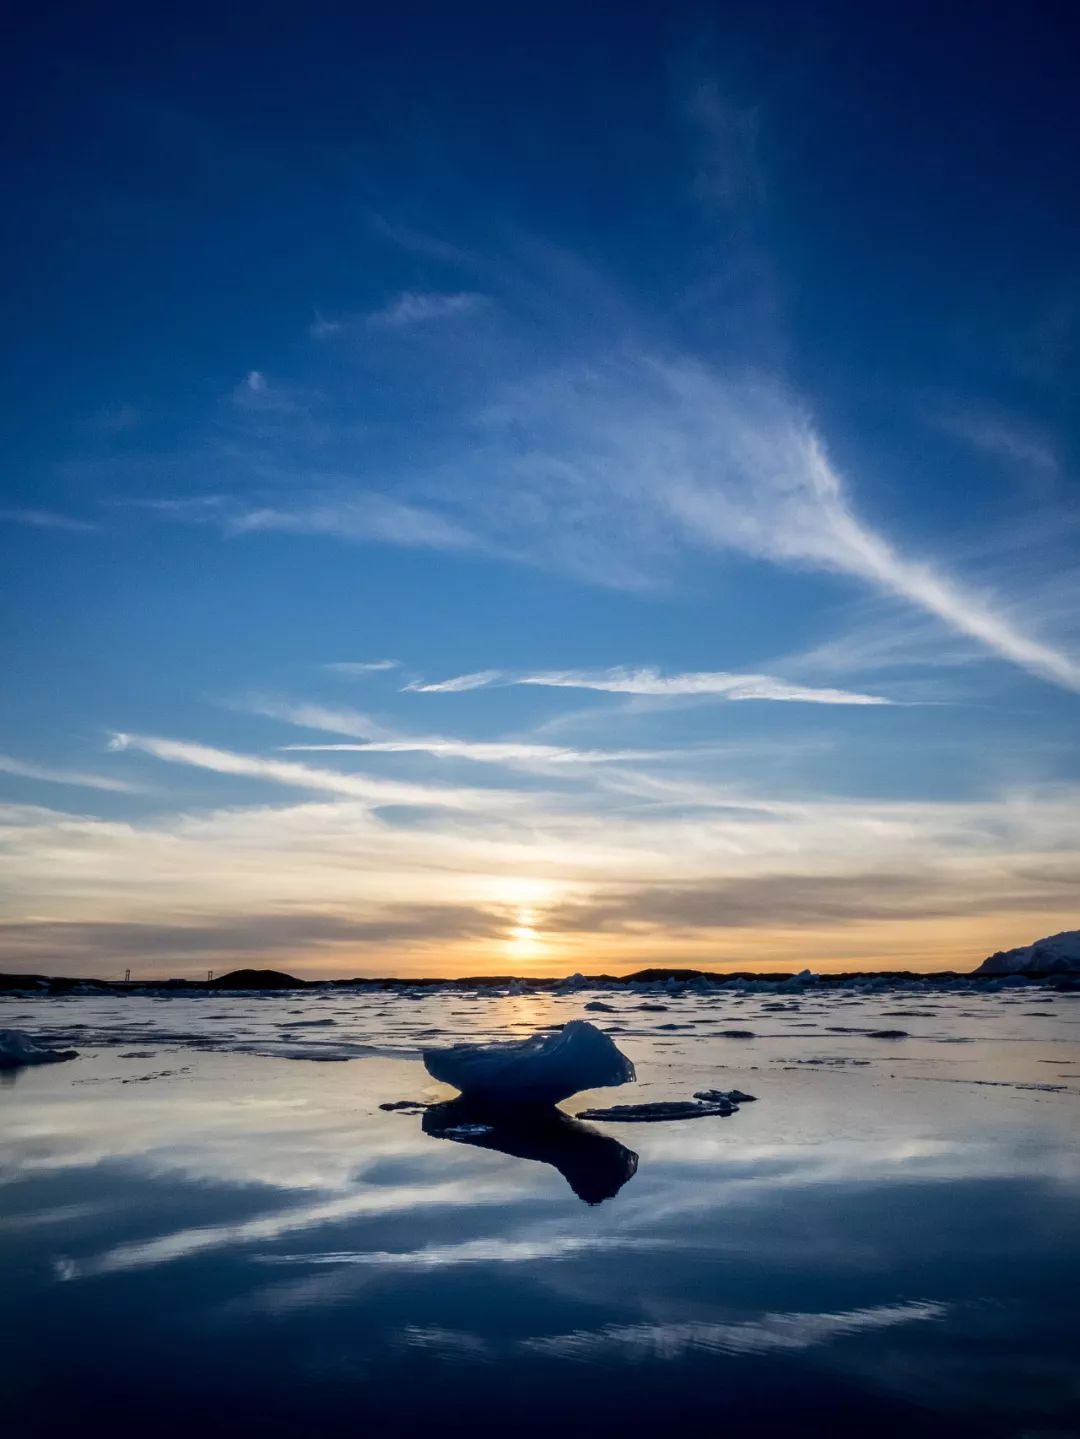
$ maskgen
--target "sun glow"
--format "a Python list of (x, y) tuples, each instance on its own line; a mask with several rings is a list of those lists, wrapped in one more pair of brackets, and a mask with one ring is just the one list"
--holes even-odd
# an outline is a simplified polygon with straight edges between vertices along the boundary
[(535, 915), (531, 909), (522, 908), (517, 911), (515, 924), (510, 928), (507, 941), (507, 948), (514, 957), (524, 959), (536, 957), (543, 953), (544, 947), (540, 934), (535, 924)]

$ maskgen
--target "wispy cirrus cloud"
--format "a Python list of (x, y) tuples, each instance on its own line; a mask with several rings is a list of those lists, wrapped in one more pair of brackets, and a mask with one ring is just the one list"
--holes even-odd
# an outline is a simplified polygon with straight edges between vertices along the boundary
[(753, 107), (737, 105), (713, 77), (684, 75), (679, 97), (683, 117), (693, 133), (695, 166), (694, 187), (695, 197), (709, 211), (742, 216), (761, 204), (766, 190), (765, 174), (759, 156), (759, 115)]
[(454, 318), (476, 311), (489, 303), (484, 295), (469, 291), (449, 292), (404, 291), (382, 308), (365, 317), (370, 327), (398, 329)]
[(227, 532), (238, 535), (262, 532), (277, 532), (329, 536), (351, 541), (383, 543), (408, 547), (454, 550), (477, 548), (477, 538), (456, 521), (432, 510), (373, 492), (362, 492), (350, 496), (334, 497), (286, 507), (272, 506), (231, 510), (224, 522)]
[(147, 787), (136, 782), (100, 774), (41, 765), (0, 753), (0, 773), (51, 784), (65, 785), (108, 792), (131, 794), (147, 793)]
[(846, 576), (935, 616), (999, 657), (1064, 688), (1080, 691), (1080, 659), (1042, 634), (1011, 604), (984, 584), (973, 586), (951, 576), (941, 564), (911, 556), (857, 513), (848, 490), (806, 408), (777, 384), (732, 378), (696, 362), (627, 352), (612, 360), (574, 367), (508, 390), (486, 414), (487, 442), (481, 462), (473, 460), (474, 502), (521, 530), (517, 542), (536, 559), (603, 579), (668, 560), (680, 550), (735, 551), (776, 564)]
[(465, 692), (507, 682), (502, 671), (496, 670), (485, 670), (460, 675), (441, 681), (431, 682), (413, 681), (404, 687), (406, 691), (422, 693), (454, 693)]
[(713, 696), (730, 700), (762, 700), (837, 705), (887, 705), (894, 702), (882, 696), (832, 688), (817, 688), (791, 683), (768, 675), (715, 672), (701, 672), (665, 675), (652, 668), (636, 669), (616, 668), (597, 672), (570, 671), (541, 673), (522, 677), (516, 682), (525, 685), (595, 690), (620, 694), (662, 697)]
[(329, 662), (324, 664), (320, 667), (329, 672), (347, 677), (361, 676), (373, 673), (378, 673), (400, 668), (401, 661), (394, 659), (381, 659), (372, 661), (347, 661)]
[(402, 292), (378, 309), (366, 313), (329, 316), (318, 312), (308, 328), (309, 337), (317, 341), (330, 341), (356, 335), (365, 331), (402, 331), (451, 320), (482, 311), (490, 304), (489, 296), (473, 291), (457, 291), (451, 292), (406, 290)]
[(287, 787), (360, 800), (377, 809), (391, 806), (469, 810), (494, 810), (516, 802), (512, 790), (475, 790), (415, 784), (335, 771), (296, 762), (243, 754), (193, 742), (121, 733), (113, 734), (109, 746), (112, 751), (137, 750), (163, 761), (232, 776), (249, 778)]
[(303, 728), (353, 737), (362, 742), (296, 743), (279, 746), (280, 752), (396, 754), (426, 754), (437, 758), (460, 759), (482, 763), (539, 768), (550, 766), (600, 764), (663, 758), (666, 752), (652, 749), (599, 750), (549, 744), (520, 739), (474, 740), (437, 735), (414, 735), (397, 732), (355, 710), (303, 702), (257, 699), (246, 704), (247, 710)]
[(346, 736), (366, 741), (391, 740), (399, 737), (396, 731), (370, 716), (352, 708), (305, 701), (290, 700), (260, 695), (251, 695), (231, 707), (250, 713), (281, 721), (289, 725)]
[[(563, 572), (584, 583), (643, 590), (669, 585), (688, 555), (736, 553), (788, 568), (854, 580), (884, 598), (917, 608), (996, 656), (1063, 688), (1080, 692), (1080, 657), (1061, 639), (1062, 625), (1041, 607), (1014, 569), (982, 566), (975, 584), (864, 519), (808, 408), (782, 385), (686, 358), (623, 346), (544, 370), (521, 354), (468, 355), (478, 400), (446, 421), (436, 459), (399, 474), (393, 494), (357, 486), (345, 475), (331, 487), (310, 464), (311, 482), (283, 504), (272, 494), (263, 503), (243, 494), (202, 517), (235, 534), (272, 531), (464, 552)], [(254, 370), (237, 392), (244, 408), (264, 412), (272, 386)], [(333, 424), (348, 418), (338, 395)]]
[(297, 414), (306, 407), (299, 392), (292, 387), (273, 382), (262, 371), (253, 369), (247, 373), (243, 380), (232, 390), (229, 397), (231, 404), (241, 411), (258, 414), (275, 414), (284, 415)]
[[(217, 494), (123, 501), (125, 505), (144, 510), (160, 520), (218, 529), (227, 536), (275, 533), (320, 536), (352, 542), (447, 550), (481, 549), (483, 541), (454, 516), (378, 491), (350, 488), (338, 483), (332, 488), (308, 489), (290, 503), (262, 502), (249, 496)], [(377, 661), (378, 668), (393, 668), (398, 662)]]
[(984, 647), (957, 633), (932, 616), (914, 611), (899, 612), (872, 605), (873, 613), (826, 639), (803, 650), (784, 656), (780, 662), (785, 669), (797, 673), (827, 673), (834, 676), (858, 672), (862, 674), (920, 668), (960, 667), (987, 661), (988, 655)]
[(768, 675), (721, 672), (700, 672), (664, 674), (652, 667), (636, 668), (615, 667), (596, 671), (568, 670), (515, 675), (499, 671), (486, 671), (429, 683), (417, 682), (406, 687), (420, 693), (443, 693), (470, 690), (492, 685), (515, 685), (590, 690), (617, 694), (666, 698), (709, 696), (733, 701), (761, 700), (839, 705), (887, 705), (895, 702), (883, 696), (832, 688), (817, 688), (789, 682)]
[(38, 529), (77, 533), (87, 533), (101, 530), (101, 524), (54, 511), (33, 508), (0, 508), (0, 521)]
[(1060, 462), (1056, 449), (1046, 435), (1018, 420), (975, 407), (951, 404), (934, 406), (929, 417), (936, 427), (982, 453), (995, 456), (1051, 477), (1060, 471)]
[(473, 741), (435, 736), (419, 737), (361, 743), (292, 744), (279, 747), (285, 752), (425, 753), (436, 757), (457, 758), (497, 764), (595, 764), (634, 761), (662, 758), (665, 752), (652, 750), (586, 750), (522, 741)]

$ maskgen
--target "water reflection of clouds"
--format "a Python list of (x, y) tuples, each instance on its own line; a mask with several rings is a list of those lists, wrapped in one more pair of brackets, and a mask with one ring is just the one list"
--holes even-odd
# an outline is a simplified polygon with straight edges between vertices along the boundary
[[(159, 1098), (107, 1103), (63, 1097), (18, 1111), (12, 1148), (16, 1171), (57, 1177), (123, 1160), (127, 1184), (166, 1178), (209, 1187), (253, 1187), (252, 1204), (261, 1207), (258, 1186), (281, 1196), (309, 1196), (304, 1202), (231, 1223), (176, 1230), (136, 1244), (111, 1245), (95, 1255), (59, 1266), (66, 1278), (166, 1264), (208, 1252), (272, 1244), (290, 1233), (332, 1231), (363, 1217), (416, 1215), (436, 1209), (492, 1212), (490, 1243), (529, 1246), (532, 1232), (517, 1233), (536, 1206), (562, 1203), (549, 1175), (537, 1166), (466, 1144), (432, 1145), (415, 1117), (366, 1114), (324, 1094), (322, 1105), (279, 1091), (245, 1102), (208, 1098), (171, 1085)], [(629, 1246), (674, 1226), (705, 1226), (714, 1252), (746, 1242), (754, 1205), (777, 1206), (817, 1189), (856, 1194), (862, 1189), (971, 1180), (1038, 1180), (1072, 1188), (1080, 1184), (1080, 1159), (1049, 1132), (986, 1131), (972, 1136), (895, 1133), (896, 1113), (882, 1127), (894, 1132), (828, 1139), (823, 1115), (815, 1113), (815, 1132), (767, 1142), (760, 1128), (788, 1127), (781, 1119), (757, 1121), (758, 1138), (747, 1135), (740, 1116), (703, 1135), (701, 1124), (651, 1128), (638, 1139), (643, 1157), (638, 1175), (591, 1225), (606, 1244)], [(817, 1256), (829, 1248), (850, 1259), (854, 1252), (850, 1236), (822, 1231), (814, 1237)], [(371, 1060), (364, 1067), (379, 1091), (399, 1084), (398, 1067)], [(606, 1133), (595, 1141), (621, 1149)], [(728, 1224), (714, 1223), (723, 1210)]]
[(510, 1237), (489, 1236), (481, 1239), (401, 1251), (355, 1251), (256, 1256), (272, 1268), (277, 1264), (316, 1271), (297, 1278), (263, 1284), (230, 1305), (230, 1310), (275, 1314), (325, 1308), (350, 1303), (381, 1275), (451, 1271), (466, 1267), (493, 1270), (508, 1266), (525, 1268), (536, 1290), (550, 1288), (553, 1269), (562, 1269), (573, 1260), (637, 1254), (672, 1253), (687, 1247), (684, 1240), (643, 1235), (566, 1233), (557, 1223), (543, 1222), (520, 1225)]
[(507, 1189), (499, 1186), (479, 1187), (474, 1181), (463, 1181), (423, 1186), (369, 1189), (346, 1197), (289, 1209), (285, 1212), (243, 1220), (235, 1223), (182, 1229), (148, 1241), (118, 1245), (96, 1256), (78, 1260), (64, 1259), (57, 1261), (58, 1278), (73, 1279), (161, 1265), (212, 1251), (276, 1240), (289, 1234), (364, 1217), (393, 1214), (439, 1206), (476, 1206), (504, 1204), (510, 1195)]
[(753, 1320), (730, 1323), (677, 1323), (618, 1325), (526, 1340), (523, 1347), (550, 1355), (588, 1361), (604, 1353), (618, 1352), (628, 1359), (643, 1358), (675, 1360), (693, 1351), (738, 1355), (810, 1348), (863, 1332), (912, 1323), (943, 1320), (949, 1306), (933, 1302), (919, 1301), (876, 1306), (839, 1313), (770, 1313)]

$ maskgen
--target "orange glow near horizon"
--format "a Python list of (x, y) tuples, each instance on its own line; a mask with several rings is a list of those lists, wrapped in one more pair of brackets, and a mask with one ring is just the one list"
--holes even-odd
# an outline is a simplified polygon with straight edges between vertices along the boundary
[[(621, 975), (642, 968), (692, 968), (720, 973), (747, 970), (761, 973), (812, 970), (823, 973), (863, 970), (970, 971), (993, 951), (1029, 943), (1037, 937), (1076, 925), (1070, 914), (1010, 915), (872, 922), (805, 930), (753, 928), (717, 932), (586, 934), (578, 933), (544, 934), (542, 913), (523, 905), (502, 937), (481, 943), (432, 941), (418, 946), (356, 949), (343, 944), (329, 963), (326, 946), (307, 953), (219, 956), (214, 964), (185, 964), (156, 969), (156, 976), (202, 977), (210, 966), (220, 974), (229, 969), (249, 967), (282, 969), (310, 979), (339, 979), (357, 976), (452, 978), (473, 975), (516, 975), (539, 978), (563, 977), (573, 973)], [(114, 977), (98, 966), (49, 966), (52, 972)], [(156, 977), (133, 966), (133, 978)]]

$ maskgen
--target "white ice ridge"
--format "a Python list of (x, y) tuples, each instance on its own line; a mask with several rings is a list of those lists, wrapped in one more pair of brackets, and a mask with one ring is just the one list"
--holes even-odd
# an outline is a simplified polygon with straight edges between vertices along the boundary
[(22, 1031), (11, 1029), (0, 1029), (0, 1069), (68, 1060), (77, 1057), (77, 1051), (69, 1049), (62, 1050), (49, 1048)]
[(983, 962), (976, 974), (1048, 974), (1080, 972), (1080, 930), (1062, 932), (1039, 940), (1030, 945), (996, 953)]
[(540, 1033), (520, 1041), (486, 1044), (462, 1044), (443, 1049), (426, 1049), (423, 1054), (424, 1065), (433, 1078), (458, 1088), (469, 1099), (500, 1105), (553, 1105), (581, 1091), (636, 1081), (635, 1067), (605, 1032), (586, 1021), (576, 1020), (551, 1033)]

